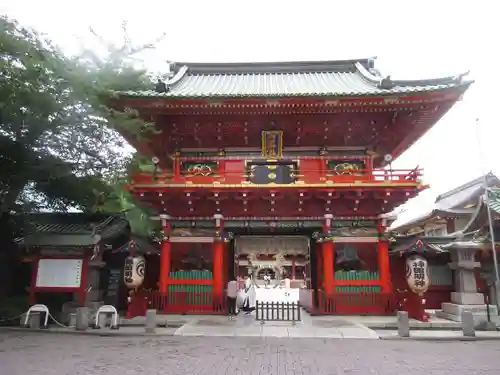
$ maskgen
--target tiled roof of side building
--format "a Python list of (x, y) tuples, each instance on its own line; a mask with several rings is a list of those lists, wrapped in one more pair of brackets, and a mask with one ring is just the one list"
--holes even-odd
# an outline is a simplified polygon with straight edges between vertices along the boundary
[(222, 97), (233, 98), (256, 97), (322, 97), (407, 94), (441, 90), (461, 86), (465, 90), (472, 81), (463, 80), (466, 74), (436, 79), (404, 81), (382, 76), (374, 67), (374, 59), (359, 59), (357, 60), (294, 62), (260, 63), (170, 63), (171, 75), (165, 83), (165, 93), (153, 89), (145, 91), (126, 91), (117, 93), (122, 96), (180, 98), (199, 98)]
[(92, 246), (94, 243), (94, 234), (99, 234), (104, 242), (123, 235), (127, 236), (130, 230), (128, 222), (124, 213), (96, 213), (92, 214), (76, 213), (43, 213), (29, 215), (26, 219), (26, 224), (23, 237), (17, 239), (17, 243), (21, 245), (32, 246)]
[(478, 200), (484, 193), (484, 189), (485, 177), (488, 187), (496, 186), (500, 184), (500, 180), (491, 172), (468, 182), (442, 194), (437, 197), (432, 208), (426, 212), (406, 222), (402, 223), (395, 222), (390, 230), (399, 231), (403, 231), (407, 230), (413, 226), (416, 226), (435, 216), (444, 216), (448, 215), (452, 216), (471, 215), (475, 212)]

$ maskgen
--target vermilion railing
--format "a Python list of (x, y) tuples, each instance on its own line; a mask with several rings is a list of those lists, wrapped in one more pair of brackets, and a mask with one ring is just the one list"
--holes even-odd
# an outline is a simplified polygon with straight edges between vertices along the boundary
[[(399, 305), (396, 296), (391, 293), (368, 292), (352, 293), (336, 293), (327, 295), (323, 290), (299, 289), (299, 300), (302, 307), (311, 314), (330, 315), (394, 315)], [(171, 292), (164, 294), (157, 292), (144, 292), (136, 294), (130, 303), (127, 314), (127, 318), (132, 318), (138, 316), (145, 316), (147, 309), (156, 309), (159, 313), (170, 314), (223, 314), (227, 313), (226, 295), (217, 296), (210, 292), (197, 293), (187, 292)], [(317, 293), (318, 301), (318, 307), (315, 306), (314, 293)]]
[(396, 312), (397, 304), (394, 294), (390, 293), (369, 292), (353, 293), (336, 293), (327, 295), (323, 290), (318, 290), (318, 314), (335, 315), (392, 315)]
[[(422, 169), (415, 169), (411, 170), (399, 169), (348, 170), (310, 169), (305, 169), (301, 168), (292, 173), (296, 184), (305, 183), (339, 183), (356, 182), (375, 183), (398, 182), (417, 182), (418, 178), (422, 176)], [(206, 175), (187, 172), (182, 172), (175, 176), (172, 172), (161, 172), (157, 173), (147, 172), (137, 173), (132, 180), (132, 185), (169, 184), (180, 183), (213, 184), (211, 183), (230, 184), (241, 184), (248, 183), (251, 176), (249, 172), (235, 171), (237, 172), (226, 171), (222, 173), (216, 172)]]
[(133, 296), (128, 308), (127, 317), (132, 318), (136, 316), (145, 316), (147, 309), (155, 309), (158, 313), (171, 314), (224, 314), (227, 310), (226, 295), (216, 295), (212, 292), (174, 292), (162, 293), (154, 291), (149, 292), (140, 292)]

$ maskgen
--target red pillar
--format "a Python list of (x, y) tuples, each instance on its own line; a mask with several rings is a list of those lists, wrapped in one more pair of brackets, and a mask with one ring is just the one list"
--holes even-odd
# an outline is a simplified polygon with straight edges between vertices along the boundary
[(292, 268), (291, 273), (292, 271), (291, 279), (294, 280), (296, 279), (296, 262), (295, 257), (292, 261)]
[(167, 222), (166, 218), (162, 218), (162, 223), (164, 235), (164, 239), (162, 243), (160, 258), (160, 268), (159, 289), (160, 293), (168, 293), (168, 286), (170, 269), (171, 261), (171, 244), (169, 236), (170, 234), (170, 223)]
[(334, 290), (334, 256), (333, 254), (334, 250), (334, 246), (333, 242), (329, 241), (324, 241), (322, 244), (323, 261), (324, 283), (324, 289), (326, 294), (333, 294)]
[(380, 285), (383, 293), (392, 293), (392, 285), (390, 271), (389, 248), (389, 242), (383, 236), (386, 230), (384, 221), (380, 220), (378, 224), (378, 231), (381, 238), (378, 243), (378, 265), (379, 267)]
[[(334, 275), (335, 271), (334, 266), (334, 243), (328, 240), (323, 240), (322, 246), (323, 262), (323, 274), (324, 290), (326, 294), (333, 294), (335, 290), (334, 283)], [(333, 215), (329, 214), (325, 214), (325, 218), (323, 226), (323, 231), (325, 235), (330, 231), (331, 227), (331, 223)]]
[(218, 170), (217, 174), (219, 179), (223, 179), (225, 178), (225, 174), (226, 162), (225, 160), (220, 160), (218, 163)]
[(215, 240), (213, 244), (213, 283), (214, 293), (218, 295), (222, 294), (224, 288), (223, 285), (223, 264), (224, 242), (221, 240)]
[(223, 222), (223, 218), (221, 214), (217, 214), (213, 216), (216, 221), (216, 230), (219, 235), (214, 239), (213, 246), (213, 286), (214, 294), (218, 295), (222, 295), (224, 289), (223, 278), (223, 261), (225, 244), (222, 238)]
[(181, 178), (181, 172), (180, 153), (176, 151), (174, 155), (173, 172), (173, 180), (175, 181), (179, 181)]
[(392, 293), (392, 285), (391, 281), (390, 268), (388, 247), (389, 243), (385, 241), (379, 241), (378, 246), (378, 261), (380, 281), (382, 292), (387, 293)]

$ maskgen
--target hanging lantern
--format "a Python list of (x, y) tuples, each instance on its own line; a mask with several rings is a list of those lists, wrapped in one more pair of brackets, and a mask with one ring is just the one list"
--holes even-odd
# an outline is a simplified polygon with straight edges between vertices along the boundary
[(124, 281), (126, 286), (130, 289), (135, 289), (141, 286), (144, 280), (145, 272), (145, 258), (141, 256), (134, 257), (130, 256), (125, 259), (124, 270)]
[(406, 279), (409, 287), (415, 294), (421, 295), (427, 291), (429, 287), (429, 270), (428, 263), (426, 259), (420, 255), (415, 254), (408, 257), (406, 261)]

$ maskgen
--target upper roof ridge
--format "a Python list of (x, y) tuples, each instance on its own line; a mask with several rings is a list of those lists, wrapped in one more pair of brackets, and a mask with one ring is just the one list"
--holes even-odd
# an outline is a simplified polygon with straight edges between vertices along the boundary
[(297, 61), (269, 62), (242, 62), (220, 63), (178, 62), (170, 62), (170, 67), (175, 71), (184, 66), (186, 66), (190, 75), (203, 74), (246, 74), (287, 73), (310, 72), (356, 72), (356, 64), (359, 64), (369, 71), (374, 67), (375, 56), (371, 58), (340, 60)]

